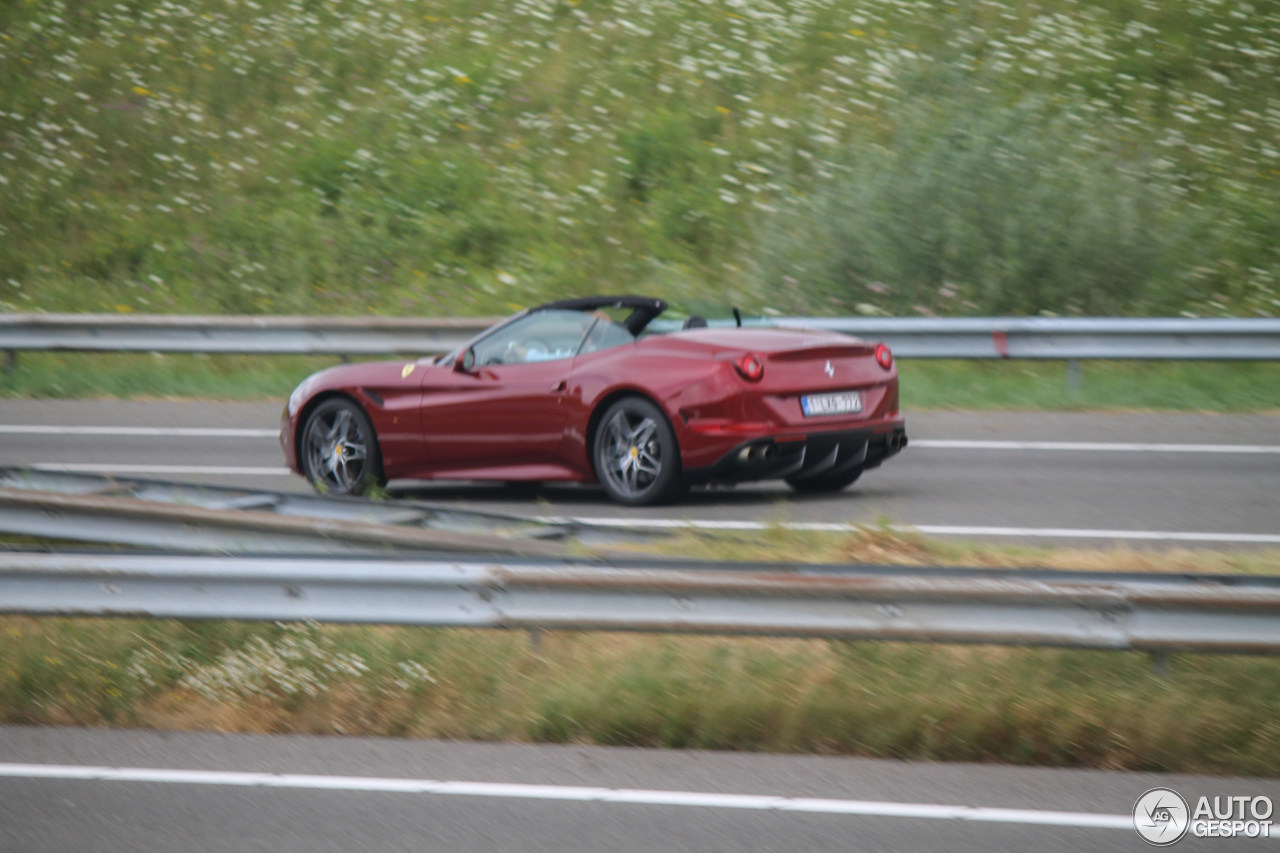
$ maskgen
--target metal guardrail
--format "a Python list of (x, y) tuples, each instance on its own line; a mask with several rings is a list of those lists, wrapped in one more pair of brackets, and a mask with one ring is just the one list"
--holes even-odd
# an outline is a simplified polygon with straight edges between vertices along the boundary
[(440, 508), (408, 501), (381, 502), (15, 469), (0, 469), (0, 530), (51, 538), (167, 549), (167, 554), (60, 554), (0, 551), (0, 613), (333, 621), (437, 626), (657, 631), (1071, 646), (1083, 648), (1257, 652), (1280, 652), (1280, 577), (1148, 575), (1030, 570), (929, 569), (836, 565), (725, 564), (667, 560), (568, 557), (560, 538), (644, 536), (633, 531), (579, 531), (574, 524), (542, 524), (522, 518)]
[(1280, 318), (785, 318), (777, 318), (774, 323), (838, 331), (888, 343), (896, 356), (911, 358), (988, 359), (996, 358), (1074, 360), (1280, 360)]
[[(750, 326), (770, 325), (833, 330), (888, 343), (899, 358), (1020, 359), (1280, 360), (1280, 318), (1200, 319), (1168, 318), (837, 318), (773, 317), (744, 320)], [(11, 352), (45, 350), (240, 354), (423, 355), (450, 352), (492, 324), (494, 319), (405, 319), (381, 317), (205, 317), (142, 315), (0, 314), (0, 350)], [(655, 328), (678, 328), (678, 323), (658, 321)], [(716, 321), (713, 326), (732, 325), (732, 321)]]
[(1148, 577), (1039, 573), (1031, 577), (897, 568), (892, 571), (742, 571), (720, 566), (654, 565), (622, 568), (562, 562), (289, 558), (0, 553), (0, 612), (16, 614), (338, 622), (479, 628), (607, 630), (759, 635), (1075, 647), (1088, 649), (1262, 653), (1280, 652), (1280, 583), (1276, 578), (1155, 575)]
[(142, 315), (0, 314), (0, 350), (15, 351), (159, 352), (170, 353), (255, 354), (389, 355), (399, 353), (435, 354), (451, 351), (493, 324), (497, 319), (407, 319), (378, 317), (214, 316)]
[(121, 497), (83, 496), (25, 492), (0, 488), (0, 532), (52, 539), (161, 548), (178, 552), (257, 553), (296, 553), (463, 552), (488, 554), (559, 555), (565, 550), (560, 544), (535, 540), (398, 526), (361, 521), (284, 516), (253, 510), (233, 511), (157, 503)]
[(461, 509), (408, 500), (371, 500), (345, 497), (255, 490), (168, 481), (43, 471), (23, 468), (0, 468), (0, 532), (58, 540), (153, 548), (192, 553), (305, 553), (309, 554), (454, 551), (480, 553), (555, 555), (563, 553), (563, 541), (592, 545), (652, 539), (663, 531), (625, 531), (567, 520), (544, 521), (516, 515)]

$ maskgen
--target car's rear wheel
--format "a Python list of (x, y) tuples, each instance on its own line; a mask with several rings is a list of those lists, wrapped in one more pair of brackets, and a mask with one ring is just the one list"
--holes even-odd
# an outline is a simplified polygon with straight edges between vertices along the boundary
[(301, 436), (299, 457), (303, 473), (318, 491), (342, 495), (362, 495), (373, 485), (384, 485), (376, 436), (369, 418), (359, 406), (349, 399), (334, 398), (321, 403), (309, 413)]
[(682, 492), (683, 485), (678, 446), (674, 432), (662, 411), (650, 401), (639, 397), (626, 397), (612, 404), (606, 411), (596, 432), (593, 449), (593, 456), (598, 480), (610, 498), (619, 503), (634, 506), (650, 505), (669, 500)]
[(801, 493), (822, 493), (839, 491), (847, 487), (857, 480), (862, 472), (861, 468), (850, 471), (832, 475), (822, 475), (806, 478), (786, 478), (787, 484), (794, 490)]

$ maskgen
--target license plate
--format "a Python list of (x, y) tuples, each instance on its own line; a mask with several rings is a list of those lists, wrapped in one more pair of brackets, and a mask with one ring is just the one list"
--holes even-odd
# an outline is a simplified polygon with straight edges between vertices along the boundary
[(815, 417), (858, 413), (862, 411), (862, 400), (859, 392), (834, 393), (802, 396), (801, 401), (802, 410), (805, 417)]

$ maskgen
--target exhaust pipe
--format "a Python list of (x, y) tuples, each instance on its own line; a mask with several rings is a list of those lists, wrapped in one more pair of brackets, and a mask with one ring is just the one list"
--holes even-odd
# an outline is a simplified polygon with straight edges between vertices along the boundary
[(739, 461), (745, 464), (754, 465), (767, 464), (773, 462), (777, 456), (777, 448), (772, 444), (752, 445), (742, 449), (738, 455)]

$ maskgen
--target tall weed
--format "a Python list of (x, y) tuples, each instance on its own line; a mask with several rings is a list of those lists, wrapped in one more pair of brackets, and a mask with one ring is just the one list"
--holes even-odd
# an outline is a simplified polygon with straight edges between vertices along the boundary
[(1007, 103), (976, 78), (966, 77), (938, 91), (922, 85), (932, 96), (906, 97), (889, 136), (882, 144), (851, 145), (831, 178), (815, 184), (811, 192), (766, 225), (758, 269), (765, 286), (783, 284), (821, 296), (842, 310), (898, 314), (1031, 314), (1037, 312), (1094, 315), (1165, 312), (1185, 307), (1185, 294), (1177, 293), (1178, 272), (1199, 260), (1211, 241), (1205, 214), (1181, 201), (1175, 176), (1149, 155), (1087, 138), (1085, 121), (1065, 108), (1038, 97)]

